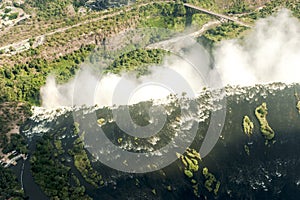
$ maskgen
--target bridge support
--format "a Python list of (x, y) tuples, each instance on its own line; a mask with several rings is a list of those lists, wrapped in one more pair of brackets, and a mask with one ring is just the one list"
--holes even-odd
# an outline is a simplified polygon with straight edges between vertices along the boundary
[(193, 14), (197, 13), (194, 11), (196, 10), (189, 7), (185, 7), (186, 11), (186, 17), (185, 26), (187, 27), (191, 25), (192, 23)]

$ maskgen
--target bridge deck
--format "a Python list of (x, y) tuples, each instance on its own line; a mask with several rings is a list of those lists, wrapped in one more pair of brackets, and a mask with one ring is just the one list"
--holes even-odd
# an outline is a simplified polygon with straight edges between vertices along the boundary
[(231, 17), (221, 14), (216, 13), (200, 7), (196, 6), (186, 3), (184, 3), (184, 6), (200, 11), (207, 14), (215, 16), (221, 18), (226, 19), (230, 21), (232, 21), (242, 26), (244, 26), (250, 28), (251, 28), (251, 25), (249, 25), (245, 23)]

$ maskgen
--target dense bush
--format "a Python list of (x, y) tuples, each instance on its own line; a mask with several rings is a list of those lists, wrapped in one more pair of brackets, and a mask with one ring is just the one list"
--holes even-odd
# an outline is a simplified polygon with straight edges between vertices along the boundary
[(71, 177), (70, 168), (64, 165), (53, 155), (56, 150), (55, 150), (54, 146), (51, 141), (51, 137), (50, 134), (46, 134), (37, 142), (36, 146), (36, 150), (33, 155), (30, 161), (31, 162), (32, 172), (34, 176), (36, 182), (38, 183), (45, 193), (45, 194), (53, 199), (81, 199), (85, 200), (90, 199), (85, 193), (85, 188), (82, 186), (71, 186), (69, 182)]
[(238, 37), (240, 33), (246, 30), (248, 28), (239, 25), (233, 22), (227, 22), (229, 23), (224, 23), (217, 27), (209, 30), (202, 36), (200, 37), (203, 38), (205, 40), (209, 40), (213, 42), (218, 42), (224, 39), (227, 39), (234, 38)]
[(81, 63), (91, 50), (94, 46), (86, 46), (81, 48), (81, 49), (70, 54), (59, 58), (50, 62), (44, 59), (36, 59), (26, 63), (21, 64), (17, 64), (11, 67), (7, 66), (0, 68), (0, 88), (0, 102), (11, 101), (24, 101), (28, 102), (39, 105), (40, 101), (40, 97), (39, 95), (40, 87), (45, 84), (46, 77), (50, 73), (54, 73), (57, 77), (58, 82), (64, 82), (68, 80), (73, 77), (75, 73), (78, 68), (78, 64)]
[(143, 49), (138, 49), (124, 54), (117, 58), (107, 70), (107, 72), (115, 73), (117, 74), (121, 72), (128, 71), (136, 71), (139, 77), (146, 74), (149, 73), (148, 68), (149, 65), (161, 64), (163, 60), (163, 58), (167, 53), (166, 51), (158, 49), (149, 50)]
[(9, 169), (5, 168), (4, 169), (2, 165), (0, 165), (0, 198), (1, 200), (8, 199), (25, 199), (24, 193), (17, 181), (17, 179), (13, 172)]

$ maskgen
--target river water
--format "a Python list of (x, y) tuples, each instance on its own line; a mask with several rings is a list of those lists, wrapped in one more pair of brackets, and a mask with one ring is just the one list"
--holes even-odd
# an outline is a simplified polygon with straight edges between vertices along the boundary
[[(35, 183), (34, 179), (30, 170), (30, 154), (29, 154), (26, 160), (21, 160), (18, 162), (16, 166), (11, 167), (17, 176), (18, 180), (21, 184), (21, 186), (23, 186), (24, 191), (27, 197), (31, 200), (45, 200), (49, 199), (43, 192), (39, 186)], [(28, 148), (30, 152), (33, 152), (35, 149), (35, 140), (31, 141), (30, 140)], [(22, 177), (20, 176), (23, 175)]]

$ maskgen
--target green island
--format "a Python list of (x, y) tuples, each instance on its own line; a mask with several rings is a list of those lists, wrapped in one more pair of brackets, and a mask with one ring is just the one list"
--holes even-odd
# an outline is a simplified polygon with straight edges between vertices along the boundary
[(193, 173), (198, 171), (199, 167), (198, 161), (202, 160), (201, 159), (200, 155), (196, 150), (188, 148), (186, 151), (186, 155), (178, 155), (181, 161), (184, 165), (184, 173), (188, 178), (192, 178), (193, 177)]
[(300, 115), (300, 101), (298, 101), (296, 107)]
[(274, 139), (275, 133), (269, 125), (266, 117), (268, 113), (267, 110), (267, 104), (265, 102), (263, 103), (255, 109), (255, 115), (257, 118), (260, 124), (260, 130), (263, 135), (267, 141)]
[(253, 133), (254, 124), (247, 115), (245, 117), (244, 115), (243, 121), (243, 125), (244, 133), (249, 136), (251, 136)]
[(220, 181), (217, 181), (217, 180), (213, 174), (209, 172), (207, 167), (204, 167), (202, 171), (202, 173), (205, 178), (206, 179), (204, 184), (206, 189), (210, 192), (213, 192), (216, 196), (219, 190), (220, 186), (220, 183), (221, 185)]
[(248, 145), (244, 145), (244, 150), (249, 157), (250, 154), (250, 150)]
[(300, 113), (300, 100), (299, 96), (297, 92), (295, 92), (295, 95), (294, 93), (296, 100), (296, 108), (297, 108), (299, 115)]
[(203, 159), (201, 159), (200, 155), (195, 149), (187, 148), (185, 155), (183, 155), (177, 154), (177, 156), (181, 161), (184, 167), (183, 171), (185, 175), (185, 176), (189, 178), (192, 185), (193, 191), (195, 196), (198, 197), (200, 196), (199, 191), (199, 184), (195, 178), (196, 178), (195, 173), (198, 172), (199, 168), (199, 162)]

